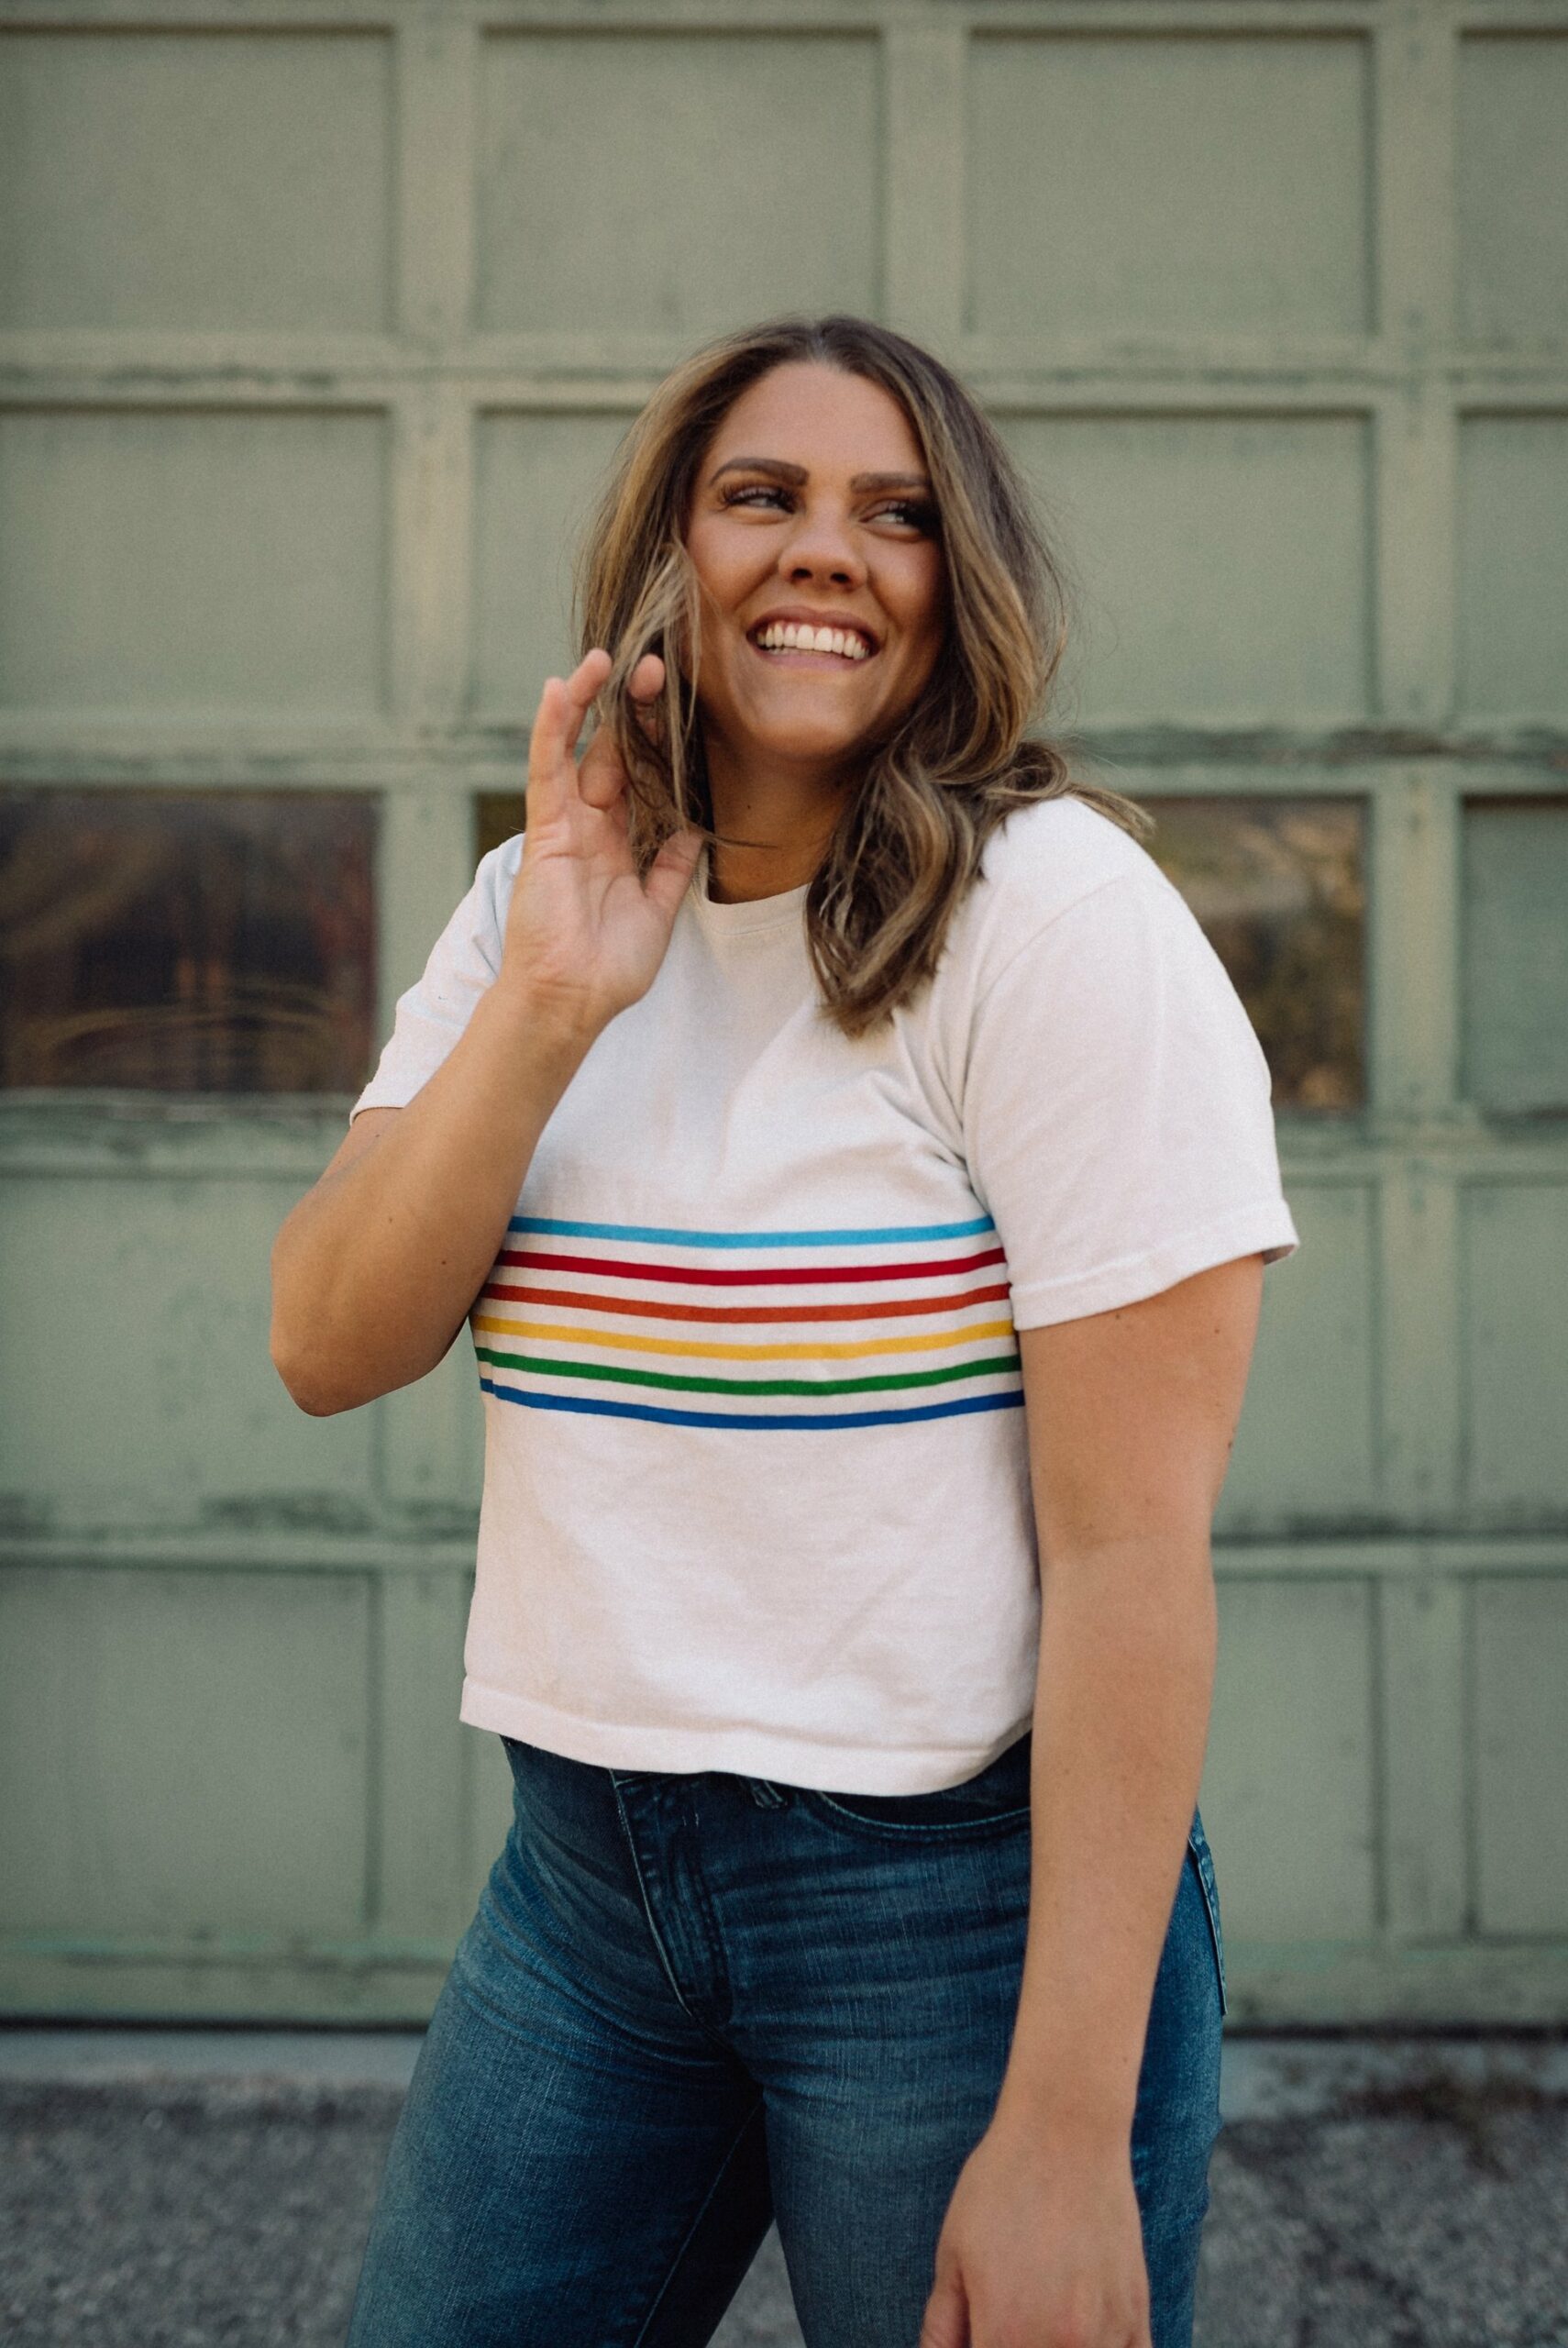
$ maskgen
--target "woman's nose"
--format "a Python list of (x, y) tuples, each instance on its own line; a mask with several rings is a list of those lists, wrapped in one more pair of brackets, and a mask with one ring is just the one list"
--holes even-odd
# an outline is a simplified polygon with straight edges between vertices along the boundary
[(801, 515), (799, 525), (780, 552), (780, 570), (791, 580), (817, 578), (845, 585), (857, 585), (865, 580), (867, 566), (857, 551), (852, 533), (831, 515)]

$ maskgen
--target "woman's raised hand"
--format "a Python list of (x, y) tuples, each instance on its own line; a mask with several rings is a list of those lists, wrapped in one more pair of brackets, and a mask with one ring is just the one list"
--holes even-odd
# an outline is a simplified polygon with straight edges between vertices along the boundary
[[(612, 671), (611, 655), (596, 647), (567, 679), (549, 678), (543, 689), (531, 737), (524, 849), (504, 931), (502, 980), (528, 997), (535, 1009), (591, 1040), (615, 1014), (646, 992), (663, 959), (677, 911), (701, 852), (701, 835), (687, 828), (664, 843), (645, 880), (639, 878), (628, 844), (627, 772), (608, 731), (601, 725), (580, 759), (574, 752), (591, 703)], [(633, 670), (629, 690), (638, 701), (651, 701), (663, 687), (664, 663), (650, 653)]]

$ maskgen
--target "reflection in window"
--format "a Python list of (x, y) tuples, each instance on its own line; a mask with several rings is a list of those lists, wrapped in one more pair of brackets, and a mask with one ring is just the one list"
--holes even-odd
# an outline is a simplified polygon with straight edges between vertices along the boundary
[(364, 1081), (372, 1051), (374, 1002), (373, 802), (358, 795), (275, 792), (64, 789), (0, 792), (0, 1084), (16, 1087), (124, 1087), (182, 1092), (299, 1093), (353, 1091)]
[(1275, 1106), (1304, 1111), (1353, 1110), (1364, 1101), (1364, 821), (1362, 803), (1343, 798), (1161, 798), (1147, 802), (1159, 825), (1150, 850), (1187, 901), (1224, 963), (1260, 1037), (1272, 1070)]
[(525, 829), (525, 793), (513, 792), (477, 794), (474, 803), (475, 861)]

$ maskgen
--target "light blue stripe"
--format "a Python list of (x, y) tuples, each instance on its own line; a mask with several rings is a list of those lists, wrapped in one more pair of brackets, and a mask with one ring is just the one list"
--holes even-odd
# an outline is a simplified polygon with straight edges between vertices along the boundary
[(706, 1247), (759, 1247), (900, 1243), (971, 1236), (996, 1231), (988, 1214), (967, 1221), (923, 1225), (861, 1228), (822, 1228), (796, 1231), (759, 1232), (715, 1232), (515, 1215), (509, 1221), (509, 1231)]
[(842, 1428), (901, 1423), (1023, 1406), (1022, 1388), (929, 1406), (856, 1412), (769, 1414), (690, 1412), (502, 1387), (481, 1377), (481, 1390), (502, 1401), (536, 1408), (650, 1421), (682, 1425), (775, 1430)]

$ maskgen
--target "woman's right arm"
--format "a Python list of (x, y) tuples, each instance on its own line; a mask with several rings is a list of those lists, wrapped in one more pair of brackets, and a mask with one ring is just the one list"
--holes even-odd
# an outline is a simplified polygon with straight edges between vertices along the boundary
[[(572, 752), (591, 703), (610, 672), (609, 654), (592, 650), (569, 679), (547, 681), (531, 738), (524, 851), (508, 913), (501, 967), (447, 1058), (403, 1108), (363, 1111), (320, 1179), (285, 1220), (272, 1249), (271, 1357), (293, 1401), (315, 1416), (351, 1409), (423, 1377), (446, 1356), (494, 1262), (542, 1131), (598, 1033), (653, 983), (702, 841), (689, 830), (666, 842), (644, 881), (627, 848), (624, 770), (602, 728), (578, 763)], [(648, 699), (662, 684), (662, 664), (651, 654), (634, 671), (633, 691)]]
[(406, 1107), (363, 1111), (319, 1180), (288, 1216), (273, 1246), (271, 1358), (296, 1404), (317, 1416), (350, 1409), (423, 1377), (445, 1357), (493, 1264), (540, 1135), (592, 1039), (534, 1013), (526, 997), (496, 982), (480, 999), (452, 1052)]

